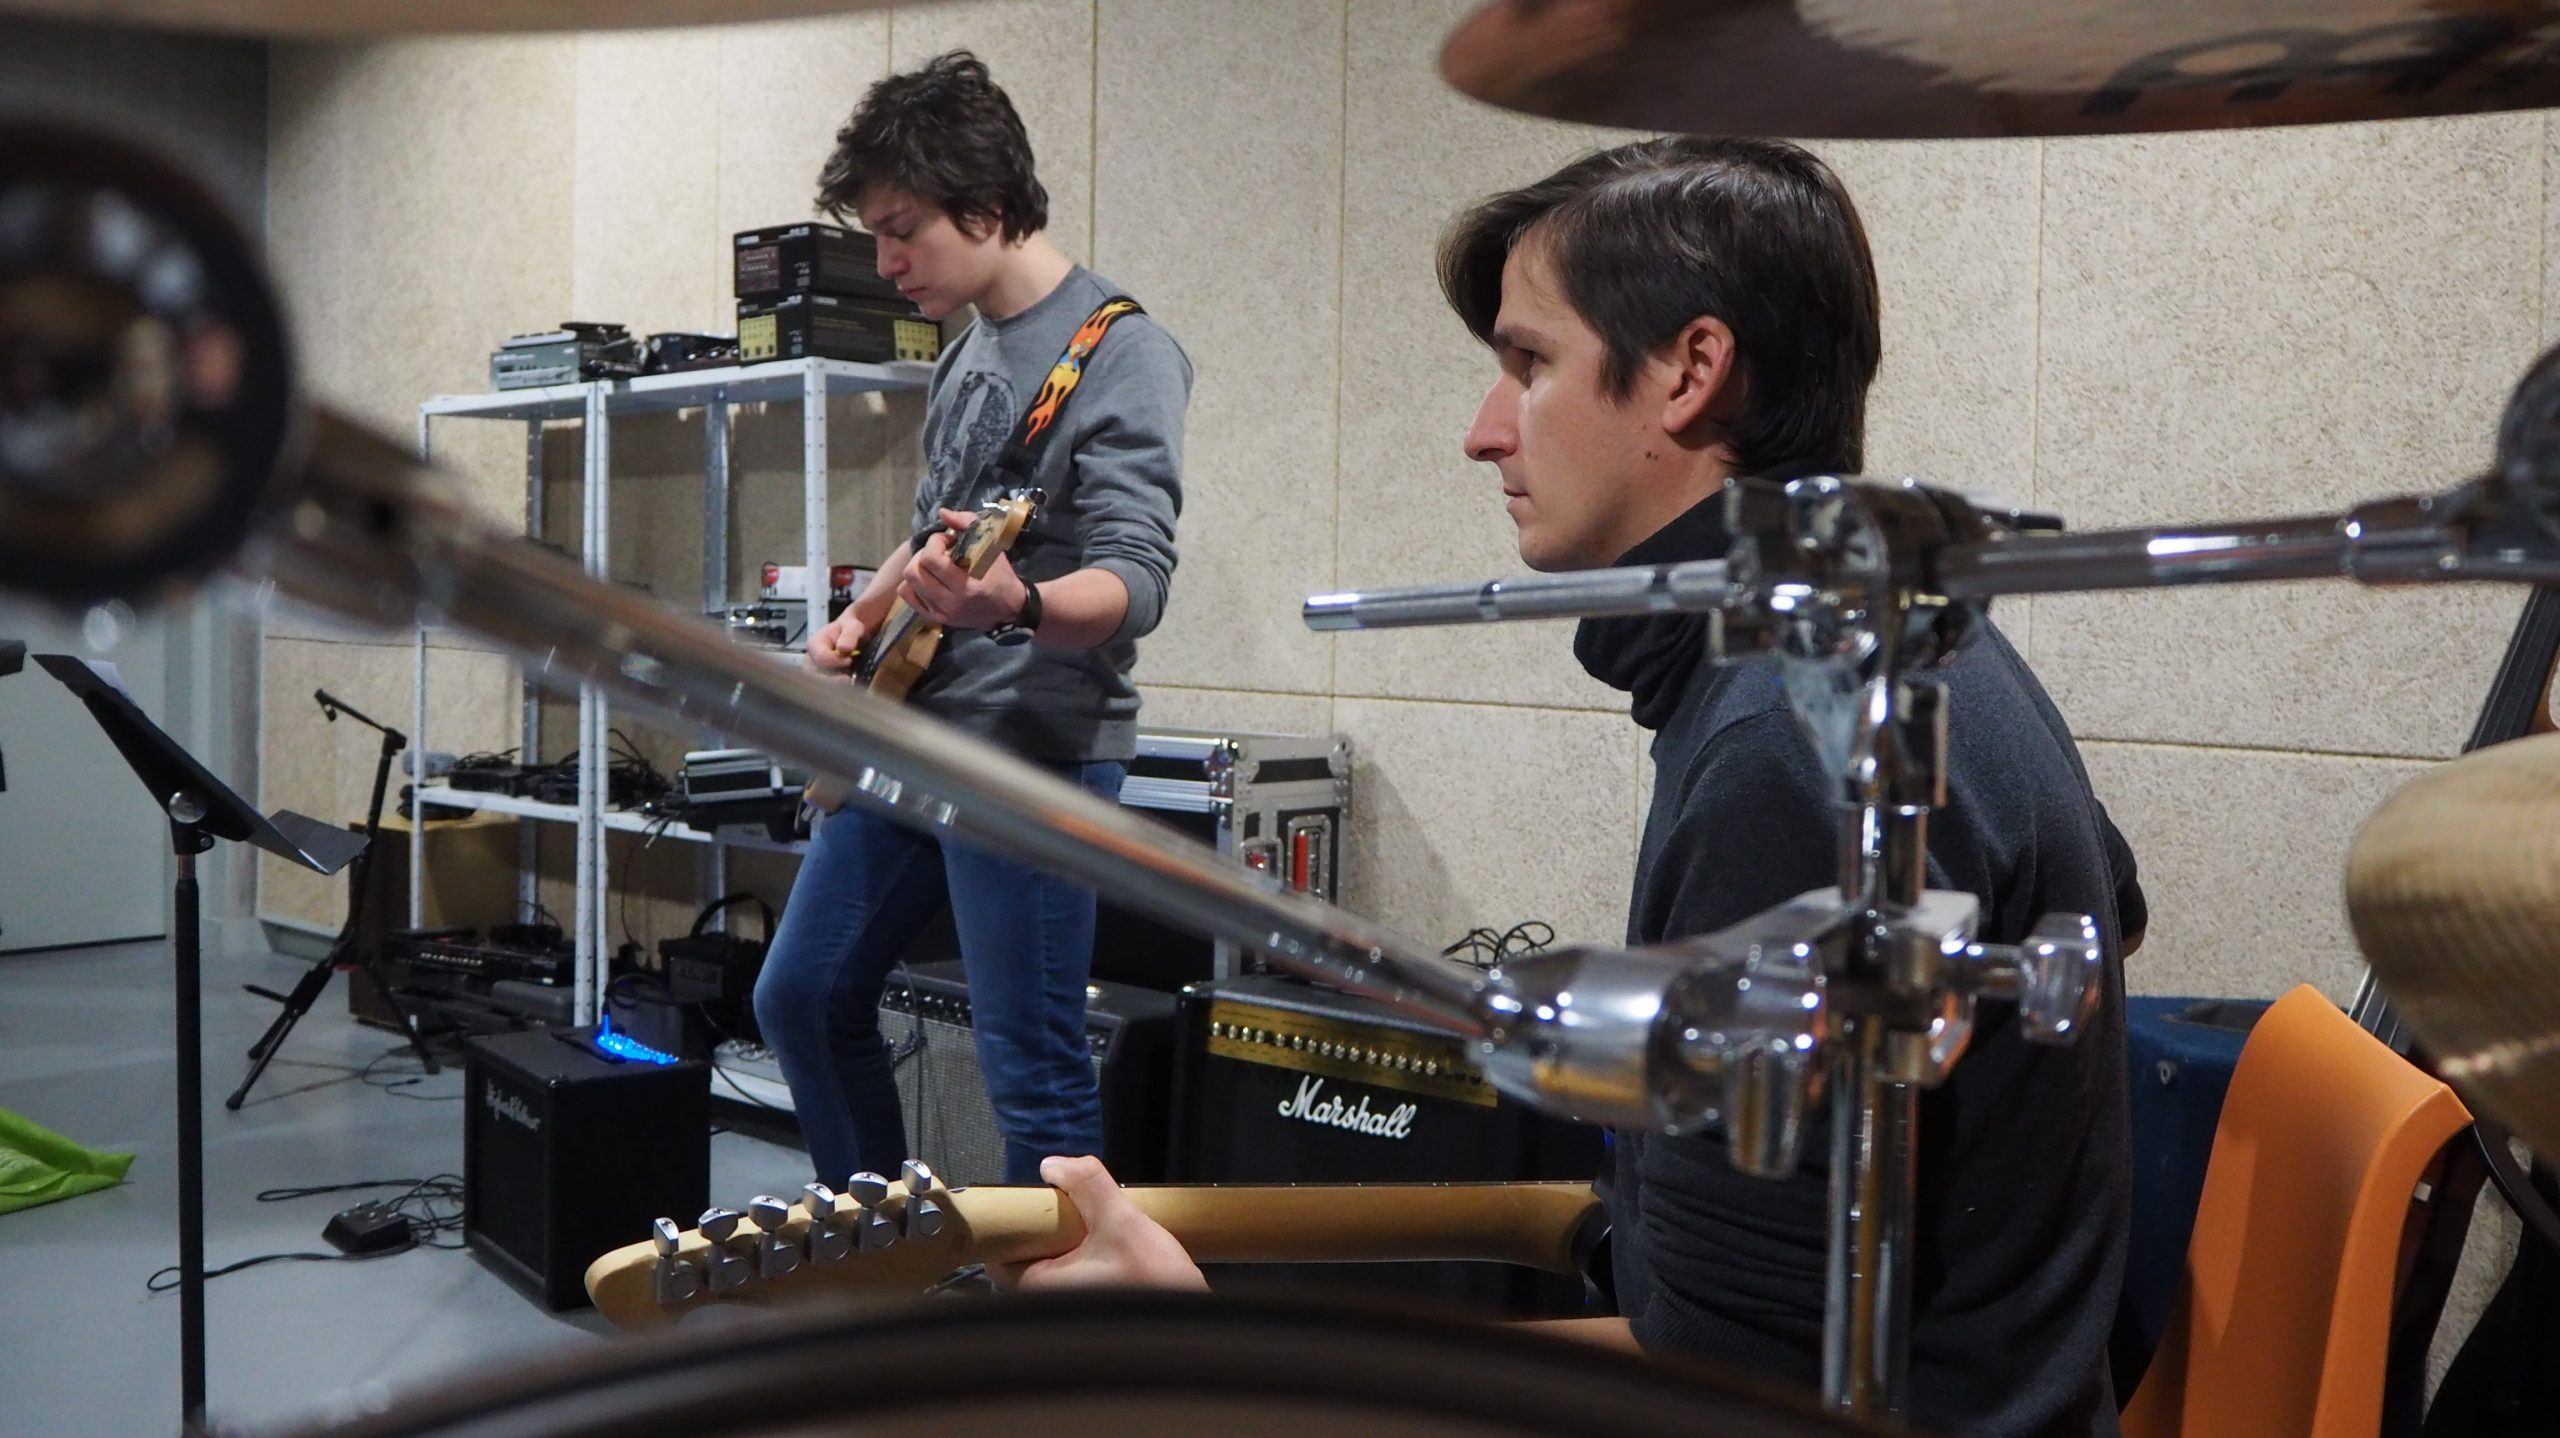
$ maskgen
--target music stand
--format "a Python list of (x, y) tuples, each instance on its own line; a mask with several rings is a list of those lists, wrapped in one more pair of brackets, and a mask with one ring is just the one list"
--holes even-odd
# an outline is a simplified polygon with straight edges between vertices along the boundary
[(200, 1428), (205, 1401), (202, 1140), (200, 918), (195, 859), (218, 839), (244, 841), (324, 875), (337, 873), (368, 844), (363, 835), (286, 810), (266, 817), (203, 767), (161, 729), (100, 669), (74, 655), (37, 654), (35, 661), (80, 699), (168, 818), (177, 867), (172, 934), (176, 983), (182, 1395), (182, 1423)]

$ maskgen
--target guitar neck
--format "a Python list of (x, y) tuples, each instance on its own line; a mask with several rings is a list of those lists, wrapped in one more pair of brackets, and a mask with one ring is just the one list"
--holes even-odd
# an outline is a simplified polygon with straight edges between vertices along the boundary
[[(1202, 1263), (1462, 1260), (1499, 1261), (1560, 1273), (1575, 1271), (1574, 1234), (1598, 1201), (1587, 1183), (1434, 1185), (1134, 1186), (1123, 1191)], [(1081, 1219), (1055, 1190), (1041, 1186), (968, 1189), (959, 1194), (978, 1248), (1008, 1262), (1048, 1257), (1072, 1247), (1085, 1235)]]
[[(912, 1294), (963, 1265), (1028, 1262), (1067, 1253), (1086, 1236), (1080, 1215), (1047, 1186), (987, 1186), (890, 1197), (873, 1209), (814, 1220), (805, 1205), (791, 1205), (770, 1232), (746, 1223), (719, 1245), (697, 1230), (684, 1233), (664, 1258), (649, 1242), (629, 1245), (600, 1256), (587, 1271), (586, 1287), (600, 1314), (621, 1327), (642, 1328), (670, 1322), (692, 1308), (728, 1304), (779, 1305), (826, 1293)], [(1560, 1273), (1574, 1272), (1577, 1237), (1599, 1204), (1589, 1185), (1569, 1183), (1485, 1183), (1436, 1185), (1136, 1186), (1123, 1191), (1199, 1260), (1207, 1263), (1465, 1260), (1503, 1262)], [(932, 1202), (942, 1219), (931, 1233), (912, 1220), (913, 1205)], [(846, 1241), (855, 1232), (868, 1234), (860, 1245)], [(871, 1244), (892, 1229), (902, 1236)]]

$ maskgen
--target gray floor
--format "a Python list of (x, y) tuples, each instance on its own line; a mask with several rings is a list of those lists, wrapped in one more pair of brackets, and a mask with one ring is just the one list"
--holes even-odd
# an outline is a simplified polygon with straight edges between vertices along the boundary
[[(173, 989), (165, 947), (147, 943), (0, 958), (0, 1105), (91, 1147), (138, 1155), (122, 1187), (0, 1217), (0, 1438), (26, 1434), (142, 1434), (177, 1431), (180, 1387), (177, 1296), (146, 1294), (145, 1279), (177, 1260)], [(302, 971), (300, 963), (271, 956), (208, 961), (204, 1005), (207, 1267), (274, 1251), (326, 1251), (321, 1226), (361, 1194), (256, 1203), (260, 1189), (456, 1172), (461, 1154), (460, 1072), (452, 1068), (393, 1090), (359, 1081), (358, 1071), (399, 1045), (347, 1017), (344, 978), (335, 978), (238, 1113), (219, 1106), (246, 1069), (241, 1055), (275, 1014), (275, 1005), (240, 991), (242, 981), (285, 990)], [(229, 1428), (266, 1432), (476, 1368), (597, 1341), (605, 1327), (589, 1312), (552, 1316), (467, 1252), (422, 1250), (361, 1262), (265, 1264), (207, 1284), (209, 1416)], [(713, 1198), (791, 1191), (809, 1175), (799, 1151), (724, 1132), (712, 1140)], [(375, 1085), (419, 1072), (403, 1052), (374, 1068)]]

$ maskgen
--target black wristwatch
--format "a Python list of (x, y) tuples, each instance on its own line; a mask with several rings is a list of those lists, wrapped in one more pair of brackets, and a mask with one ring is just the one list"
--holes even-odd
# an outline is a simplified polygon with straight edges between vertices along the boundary
[(1037, 585), (1025, 580), (1023, 603), (1014, 618), (989, 631), (989, 637), (998, 643), (1011, 646), (1029, 642), (1041, 621), (1043, 614), (1042, 600)]

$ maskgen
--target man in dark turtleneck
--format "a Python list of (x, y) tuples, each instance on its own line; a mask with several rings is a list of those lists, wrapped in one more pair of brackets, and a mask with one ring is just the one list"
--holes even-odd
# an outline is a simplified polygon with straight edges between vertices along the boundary
[[(1865, 402), (1880, 357), (1877, 286), (1861, 222), (1836, 177), (1813, 156), (1785, 142), (1679, 137), (1599, 152), (1461, 216), (1441, 247), (1440, 276), (1452, 305), (1501, 366), (1464, 440), (1469, 455), (1496, 468), (1524, 561), (1545, 570), (1723, 557), (1730, 546), (1713, 497), (1732, 478), (1860, 471)], [(2089, 1438), (2118, 1428), (2105, 1357), (2125, 1256), (2128, 1155), (2120, 961), (2146, 922), (2131, 856), (2094, 797), (2067, 727), (2015, 649), (1986, 624), (1943, 669), (1952, 721), (1947, 805), (1932, 815), (1930, 885), (1977, 895), (1985, 940), (2015, 943), (2047, 911), (2094, 914), (2109, 947), (2101, 1013), (2069, 1047), (2028, 1046), (2008, 1004), (1982, 1004), (1974, 1042), (1949, 1082), (1921, 1100), (1910, 1418), (1919, 1428), (1983, 1438)], [(1717, 930), (1836, 879), (1835, 790), (1786, 704), (1772, 660), (1707, 665), (1703, 618), (1677, 615), (1583, 623), (1574, 650), (1593, 675), (1631, 695), (1634, 721), (1652, 731), (1657, 778), (1640, 850), (1626, 937), (1641, 945)], [(1794, 1179), (1745, 1178), (1727, 1164), (1720, 1136), (1617, 1135), (1610, 1184), (1620, 1318), (1576, 1321), (1576, 1336), (1723, 1361), (1817, 1385), (1825, 1282), (1828, 1154), (1817, 1143)], [(1085, 1247), (1024, 1274), (1025, 1286), (1097, 1281), (1197, 1284), (1197, 1269), (1086, 1160), (1050, 1160), (1043, 1174), (1067, 1190), (1092, 1227)]]

